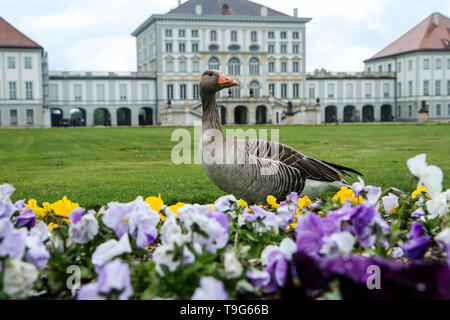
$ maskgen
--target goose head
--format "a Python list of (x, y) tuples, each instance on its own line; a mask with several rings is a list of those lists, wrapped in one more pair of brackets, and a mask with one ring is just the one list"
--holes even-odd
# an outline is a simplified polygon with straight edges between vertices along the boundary
[(224, 89), (240, 85), (237, 80), (233, 80), (217, 70), (208, 70), (204, 72), (200, 81), (200, 95), (207, 94), (213, 94)]

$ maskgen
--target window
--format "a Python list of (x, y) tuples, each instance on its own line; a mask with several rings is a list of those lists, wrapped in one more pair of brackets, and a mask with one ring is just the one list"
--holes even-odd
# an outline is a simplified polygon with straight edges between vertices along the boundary
[(287, 37), (287, 32), (281, 32), (280, 35), (281, 40), (282, 39), (286, 39)]
[(16, 82), (14, 81), (10, 81), (9, 84), (9, 99), (11, 100), (13, 100), (17, 99), (16, 90)]
[(288, 98), (287, 97), (287, 84), (281, 84), (281, 97), (284, 99)]
[(269, 62), (269, 71), (270, 73), (274, 73), (275, 71), (275, 63), (273, 62)]
[(397, 72), (401, 72), (402, 70), (402, 63), (399, 61), (397, 64)]
[(315, 97), (315, 84), (309, 84), (309, 97), (310, 99), (314, 99)]
[(383, 87), (384, 97), (389, 97), (390, 95), (390, 87), (389, 83), (384, 83)]
[(423, 94), (424, 96), (428, 96), (429, 94), (429, 82), (428, 80), (424, 80), (423, 85)]
[(58, 85), (56, 84), (50, 84), (49, 89), (49, 97), (50, 101), (58, 101)]
[(149, 84), (141, 84), (141, 90), (142, 100), (149, 100)]
[(10, 110), (10, 124), (13, 125), (17, 125), (18, 121), (17, 123), (17, 110), (13, 109), (14, 110)]
[(287, 62), (281, 62), (281, 72), (286, 73), (287, 71)]
[(437, 104), (436, 107), (436, 116), (441, 116), (441, 104)]
[(10, 56), (9, 58), (8, 56), (8, 69), (15, 69), (16, 67), (16, 61), (15, 57)]
[(167, 53), (171, 53), (172, 51), (172, 43), (166, 43), (166, 51)]
[(368, 73), (371, 73), (371, 67), (368, 67), (367, 70)]
[(120, 100), (123, 101), (127, 100), (127, 85), (125, 84), (120, 84), (119, 86)]
[(397, 114), (400, 119), (401, 117), (402, 109), (400, 105), (398, 105), (397, 108)]
[(365, 86), (365, 97), (367, 98), (371, 98), (372, 96), (372, 84), (370, 83), (366, 83)]
[(254, 97), (260, 97), (260, 87), (258, 82), (257, 81), (253, 81), (250, 83), (250, 87), (251, 93), (252, 93)]
[(293, 45), (293, 53), (298, 54), (299, 52), (299, 45)]
[(191, 33), (192, 38), (198, 38), (199, 35), (198, 30), (194, 29), (196, 30), (192, 30)]
[(268, 47), (268, 52), (273, 54), (275, 51), (275, 46), (272, 44), (271, 43)]
[(187, 65), (186, 61), (180, 61), (179, 64), (179, 72), (187, 72)]
[(429, 70), (429, 59), (424, 59), (423, 62), (423, 69), (425, 70)]
[(268, 32), (268, 38), (270, 39), (274, 39), (275, 37), (275, 33), (273, 31), (269, 31), (271, 32)]
[(299, 72), (299, 63), (297, 62), (293, 62), (293, 72)]
[(441, 94), (441, 80), (436, 80), (435, 83), (435, 94), (436, 96), (440, 96)]
[(185, 100), (186, 98), (186, 86), (185, 84), (181, 84), (180, 87), (180, 98), (181, 100)]
[(240, 98), (240, 88), (238, 87), (232, 87), (231, 90), (231, 96), (234, 98)]
[(240, 75), (240, 63), (238, 59), (236, 58), (231, 58), (229, 61), (229, 72), (228, 72), (230, 76)]
[(391, 64), (388, 64), (388, 72), (392, 72), (392, 68)]
[(334, 98), (335, 86), (333, 83), (329, 83), (328, 86), (328, 98)]
[(251, 58), (249, 62), (249, 74), (252, 75), (258, 75), (260, 74), (259, 61), (257, 58)]
[(287, 45), (283, 44), (281, 46), (281, 53), (287, 53)]
[(210, 33), (210, 40), (213, 41), (217, 41), (217, 32), (214, 30), (213, 29)]
[(27, 109), (26, 112), (26, 121), (27, 125), (33, 125), (34, 123), (34, 110), (30, 109)]
[(448, 58), (447, 61), (447, 69), (450, 69), (450, 58)]
[(236, 42), (237, 40), (237, 32), (235, 31), (231, 31), (231, 40), (232, 42)]
[(252, 31), (251, 34), (251, 41), (253, 42), (257, 42), (257, 33), (256, 31)]
[(448, 104), (448, 113), (447, 113), (450, 117), (450, 104)]
[(298, 83), (294, 83), (293, 86), (293, 98), (299, 98), (299, 85)]
[(410, 97), (414, 96), (413, 95), (413, 83), (412, 81), (408, 81), (408, 92)]
[(413, 69), (413, 60), (409, 60), (408, 63), (408, 71), (412, 71)]
[(402, 97), (402, 84), (400, 81), (398, 84), (398, 97)]
[(192, 72), (200, 72), (200, 65), (199, 61), (193, 61), (192, 64)]
[(173, 63), (173, 61), (167, 61), (166, 64), (166, 72), (174, 72)]
[(32, 57), (25, 57), (24, 60), (25, 69), (32, 69)]
[(346, 88), (347, 99), (348, 98), (353, 98), (353, 83), (347, 83)]
[(199, 98), (199, 86), (198, 84), (194, 84), (193, 87), (193, 99), (198, 100)]
[(179, 29), (179, 33), (178, 31), (179, 35), (179, 37), (185, 37), (185, 30), (183, 29)]
[(167, 87), (167, 98), (170, 100), (172, 100), (174, 96), (173, 85), (174, 84), (168, 84)]
[(180, 43), (179, 46), (179, 52), (181, 53), (185, 53), (186, 49), (186, 47), (185, 43)]
[(441, 70), (442, 68), (442, 62), (440, 58), (439, 58), (435, 60), (435, 69), (437, 70)]
[(172, 30), (170, 29), (165, 29), (165, 36), (168, 37), (172, 37)]
[(74, 97), (75, 101), (81, 101), (82, 99), (82, 88), (80, 84), (75, 84), (74, 87)]
[(192, 51), (193, 53), (197, 53), (199, 49), (199, 47), (198, 43), (192, 43)]
[(274, 83), (270, 83), (269, 86), (269, 93), (271, 96), (275, 96), (275, 85)]
[(412, 117), (412, 105), (409, 105), (408, 108), (408, 117)]
[(219, 70), (220, 68), (220, 63), (218, 59), (219, 58), (213, 57), (211, 58), (210, 59), (208, 65), (209, 65), (209, 69), (214, 70)]
[(450, 96), (450, 80), (447, 80), (447, 95)]
[(293, 39), (299, 39), (299, 32), (293, 32)]
[(382, 70), (382, 65), (379, 65), (379, 71), (381, 74)]
[(26, 99), (28, 100), (32, 100), (33, 98), (33, 82), (29, 81), (26, 81), (25, 85), (26, 87)]

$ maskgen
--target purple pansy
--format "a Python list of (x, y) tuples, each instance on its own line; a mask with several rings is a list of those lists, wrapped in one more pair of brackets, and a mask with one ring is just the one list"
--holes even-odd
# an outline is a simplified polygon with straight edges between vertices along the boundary
[(12, 202), (11, 203), (10, 197), (14, 190), (13, 186), (9, 184), (2, 184), (4, 185), (0, 185), (0, 219), (3, 218), (9, 218), (17, 209)]
[(31, 209), (26, 209), (22, 211), (21, 211), (19, 215), (13, 218), (13, 222), (19, 227), (25, 227), (29, 230), (35, 226), (37, 217), (33, 210)]
[(98, 222), (95, 216), (95, 211), (89, 211), (86, 215), (82, 208), (76, 208), (70, 213), (69, 220), (70, 220), (69, 235), (74, 242), (82, 244), (86, 243), (94, 239), (98, 232)]
[(252, 269), (246, 272), (247, 279), (248, 278), (249, 279), (251, 283), (254, 288), (259, 288), (268, 285), (271, 279), (271, 275), (265, 270), (261, 271), (256, 269)]
[(97, 300), (104, 299), (104, 297), (114, 292), (119, 294), (118, 299), (121, 300), (126, 300), (130, 298), (133, 293), (130, 277), (130, 272), (128, 264), (123, 263), (120, 259), (116, 259), (103, 266), (95, 283), (91, 283), (80, 288), (77, 299), (80, 300)]
[(252, 224), (256, 231), (262, 233), (264, 232), (277, 230), (278, 226), (278, 221), (276, 214), (272, 212), (267, 211), (257, 206), (253, 206), (250, 208), (254, 213), (245, 213), (244, 216), (245, 219)]
[(25, 249), (25, 245), (27, 237), (27, 232), (24, 228), (16, 229), (11, 222), (7, 219), (0, 219), (0, 256), (7, 257), (14, 259), (21, 260), (24, 254)]
[(422, 223), (415, 221), (411, 226), (410, 231), (408, 235), (409, 241), (401, 246), (404, 251), (407, 258), (411, 260), (420, 260), (423, 256), (428, 248), (429, 244), (428, 243), (432, 236), (425, 236), (423, 227)]
[(216, 279), (212, 277), (202, 277), (200, 281), (200, 285), (195, 291), (191, 299), (194, 300), (228, 300), (228, 295), (225, 290), (223, 283)]
[(34, 265), (40, 269), (44, 269), (47, 265), (50, 255), (45, 246), (37, 236), (29, 236), (26, 241), (26, 245), (28, 249), (26, 255), (27, 261)]
[(425, 216), (426, 213), (425, 212), (423, 208), (418, 208), (418, 209), (414, 211), (411, 215), (412, 218), (417, 219), (421, 218), (421, 217)]

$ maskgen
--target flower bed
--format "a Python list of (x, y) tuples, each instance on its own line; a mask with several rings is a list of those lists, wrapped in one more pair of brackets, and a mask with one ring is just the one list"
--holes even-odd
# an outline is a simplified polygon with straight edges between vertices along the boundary
[(426, 155), (420, 155), (407, 161), (408, 168), (419, 181), (417, 189), (403, 192), (392, 188), (384, 191), (376, 186), (367, 186), (361, 179), (350, 188), (344, 186), (333, 198), (316, 199), (300, 198), (294, 192), (281, 202), (269, 195), (266, 206), (251, 206), (231, 195), (220, 198), (211, 205), (185, 204), (165, 205), (161, 197), (138, 198), (130, 203), (110, 202), (98, 211), (87, 210), (65, 198), (53, 203), (39, 204), (34, 200), (10, 202), (14, 187), (7, 184), (0, 186), (0, 298), (9, 299), (233, 299), (285, 298), (332, 299), (364, 298), (371, 299), (409, 298), (450, 299), (450, 219), (449, 214), (450, 190), (442, 192), (442, 172), (438, 167), (426, 165)]

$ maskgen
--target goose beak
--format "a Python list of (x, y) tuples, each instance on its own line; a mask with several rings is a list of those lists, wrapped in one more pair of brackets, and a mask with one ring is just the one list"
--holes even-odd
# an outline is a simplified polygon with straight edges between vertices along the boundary
[(230, 78), (226, 76), (222, 73), (220, 73), (219, 76), (218, 84), (224, 87), (224, 88), (228, 88), (236, 86), (239, 86), (239, 82), (237, 80), (233, 80)]

